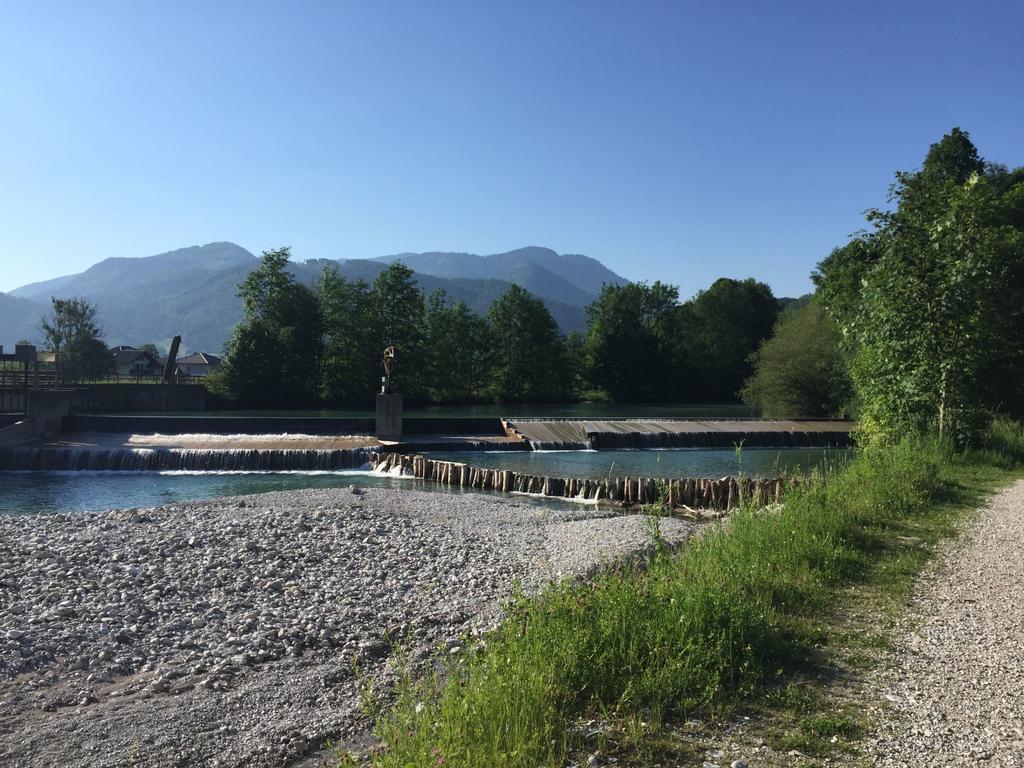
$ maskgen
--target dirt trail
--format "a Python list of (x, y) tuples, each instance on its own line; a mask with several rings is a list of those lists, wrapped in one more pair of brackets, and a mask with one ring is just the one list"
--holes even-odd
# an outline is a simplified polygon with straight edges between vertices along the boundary
[(896, 667), (882, 674), (879, 691), (901, 714), (884, 725), (868, 747), (877, 766), (1024, 766), (1024, 481), (1019, 481), (996, 495), (979, 513), (978, 519), (950, 549), (921, 583), (912, 601), (911, 630), (897, 639)]

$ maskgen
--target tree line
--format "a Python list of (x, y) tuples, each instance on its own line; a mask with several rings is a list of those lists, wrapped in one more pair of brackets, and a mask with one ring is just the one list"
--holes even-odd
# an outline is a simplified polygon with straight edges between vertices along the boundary
[(239, 287), (244, 315), (228, 342), (222, 369), (211, 382), (213, 389), (246, 406), (291, 406), (307, 404), (363, 404), (371, 401), (380, 386), (382, 349), (393, 344), (399, 351), (394, 385), (410, 400), (424, 402), (565, 402), (587, 397), (633, 402), (671, 401), (734, 402), (751, 368), (750, 355), (770, 334), (782, 306), (767, 285), (753, 280), (720, 279), (689, 301), (680, 302), (678, 288), (660, 283), (607, 286), (587, 309), (587, 332), (562, 335), (543, 301), (514, 285), (480, 317), (463, 302), (452, 302), (442, 291), (424, 296), (406, 265), (391, 264), (371, 283), (347, 280), (329, 265), (312, 287), (300, 283), (288, 272), (289, 248), (263, 252), (259, 265)]

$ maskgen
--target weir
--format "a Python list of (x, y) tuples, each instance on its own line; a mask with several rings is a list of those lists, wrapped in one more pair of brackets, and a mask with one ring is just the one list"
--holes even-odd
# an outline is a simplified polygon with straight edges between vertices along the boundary
[(792, 448), (847, 447), (852, 444), (850, 433), (853, 423), (849, 421), (805, 419), (680, 419), (651, 420), (637, 419), (577, 420), (529, 419), (506, 420), (505, 427), (509, 434), (522, 438), (535, 450), (598, 450), (676, 448), (727, 448), (737, 446), (767, 448)]
[(42, 448), (0, 449), (0, 470), (11, 471), (328, 471), (363, 468), (369, 464), (372, 452), (368, 448), (324, 449), (194, 449), (172, 448)]
[(370, 463), (375, 471), (411, 477), (450, 486), (511, 493), (527, 493), (573, 501), (597, 502), (604, 501), (628, 507), (664, 501), (671, 509), (692, 508), (727, 511), (746, 501), (764, 504), (780, 502), (787, 488), (798, 484), (798, 478), (682, 478), (678, 479), (617, 477), (598, 480), (575, 478), (555, 478), (503, 470), (488, 469), (457, 462), (432, 460), (428, 456), (391, 453), (373, 453)]

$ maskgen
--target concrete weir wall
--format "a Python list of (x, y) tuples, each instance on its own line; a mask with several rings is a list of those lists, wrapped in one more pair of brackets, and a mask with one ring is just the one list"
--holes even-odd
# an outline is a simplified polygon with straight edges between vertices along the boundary
[(85, 432), (151, 434), (286, 434), (337, 435), (372, 435), (374, 430), (374, 418), (351, 419), (284, 417), (255, 417), (181, 416), (143, 416), (127, 414), (101, 415), (74, 413), (65, 420), (64, 431), (74, 433)]
[(691, 508), (727, 511), (748, 500), (763, 504), (781, 501), (786, 489), (799, 483), (796, 478), (769, 478), (761, 479), (728, 477), (719, 479), (701, 478), (668, 479), (654, 478), (610, 478), (606, 480), (544, 477), (511, 471), (480, 468), (457, 462), (432, 460), (428, 456), (391, 453), (376, 453), (371, 455), (371, 465), (375, 471), (398, 474), (451, 486), (513, 493), (518, 492), (579, 501), (605, 501), (631, 507), (658, 502), (662, 495), (670, 508)]
[(29, 395), (27, 413), (18, 421), (0, 429), (0, 448), (15, 446), (37, 439), (52, 437), (61, 433), (63, 422), (75, 402), (76, 394), (75, 390), (32, 390)]
[(103, 384), (79, 387), (76, 411), (98, 413), (117, 413), (170, 411), (205, 411), (207, 400), (207, 390), (204, 384)]
[(824, 419), (675, 418), (654, 419), (608, 419), (586, 420), (558, 419), (511, 419), (506, 422), (509, 431), (528, 441), (535, 449), (566, 450), (594, 449), (600, 450), (668, 448), (727, 448), (739, 445), (747, 447), (847, 447), (851, 444), (850, 431), (853, 422)]
[[(100, 415), (76, 413), (69, 415), (64, 424), (64, 432), (134, 433), (139, 434), (280, 434), (343, 435), (373, 435), (375, 431), (375, 418), (264, 417), (252, 416), (144, 416), (129, 414)], [(487, 436), (504, 435), (504, 429), (499, 418), (463, 418), (405, 417), (403, 421), (403, 434), (417, 436), (428, 435)]]

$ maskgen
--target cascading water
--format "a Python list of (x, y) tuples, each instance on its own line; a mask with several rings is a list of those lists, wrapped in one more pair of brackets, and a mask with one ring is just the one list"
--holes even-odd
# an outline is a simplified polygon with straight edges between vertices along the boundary
[(526, 420), (528, 421), (507, 422), (510, 428), (522, 437), (533, 451), (544, 451), (591, 450), (592, 446), (581, 422), (565, 421), (544, 421)]
[(589, 441), (549, 441), (540, 440), (536, 441), (530, 441), (530, 446), (533, 451), (568, 451), (591, 450), (593, 447)]
[(241, 471), (326, 471), (362, 468), (369, 463), (371, 450), (367, 448), (325, 449), (187, 449), (165, 448), (39, 448), (18, 450), (8, 449), (0, 450), (0, 470), (13, 471), (191, 471), (214, 472)]

